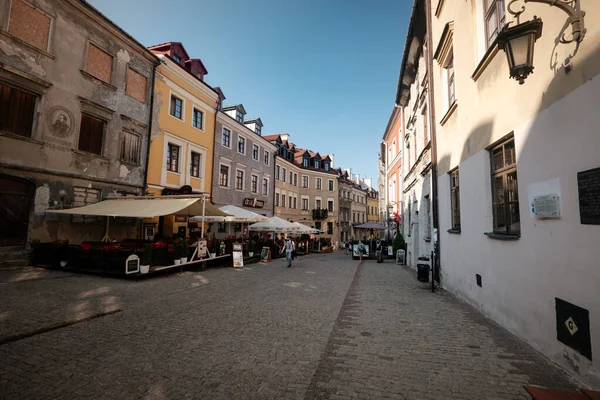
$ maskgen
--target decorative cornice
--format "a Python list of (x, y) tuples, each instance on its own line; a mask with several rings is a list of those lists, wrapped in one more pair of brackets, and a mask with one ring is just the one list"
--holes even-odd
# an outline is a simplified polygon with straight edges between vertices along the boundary
[(453, 42), (454, 24), (453, 20), (445, 25), (444, 29), (437, 47), (434, 57), (443, 68), (447, 67), (449, 60), (449, 56), (452, 50)]

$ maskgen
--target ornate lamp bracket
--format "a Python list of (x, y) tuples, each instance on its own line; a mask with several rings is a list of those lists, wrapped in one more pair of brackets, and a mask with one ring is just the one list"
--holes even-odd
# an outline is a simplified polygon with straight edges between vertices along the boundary
[(557, 7), (568, 14), (567, 22), (572, 26), (572, 36), (568, 39), (564, 33), (561, 37), (560, 42), (563, 43), (581, 42), (585, 36), (586, 30), (584, 26), (584, 21), (585, 11), (581, 10), (580, 0), (511, 0), (507, 7), (508, 12), (516, 18), (518, 23), (520, 23), (520, 15), (525, 11), (525, 7), (523, 4), (520, 9), (515, 11), (513, 8), (515, 2), (521, 2), (526, 3), (533, 2), (546, 4), (552, 7)]

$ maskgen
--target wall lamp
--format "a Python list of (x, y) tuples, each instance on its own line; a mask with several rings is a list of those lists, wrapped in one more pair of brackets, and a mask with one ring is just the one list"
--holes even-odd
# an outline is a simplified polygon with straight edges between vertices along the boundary
[(498, 46), (503, 49), (506, 54), (509, 66), (510, 76), (523, 84), (525, 79), (532, 73), (534, 68), (533, 63), (534, 45), (537, 39), (541, 37), (543, 24), (541, 19), (535, 16), (531, 21), (520, 23), (519, 17), (526, 10), (523, 5), (520, 10), (515, 11), (512, 7), (517, 1), (521, 1), (525, 3), (533, 2), (546, 4), (552, 7), (557, 7), (568, 14), (568, 18), (567, 22), (571, 25), (572, 31), (572, 38), (567, 38), (564, 33), (559, 41), (563, 43), (581, 42), (585, 36), (586, 30), (584, 26), (584, 20), (585, 12), (580, 9), (580, 0), (512, 0), (507, 7), (508, 12), (517, 18), (517, 25), (511, 27), (507, 23), (498, 35)]

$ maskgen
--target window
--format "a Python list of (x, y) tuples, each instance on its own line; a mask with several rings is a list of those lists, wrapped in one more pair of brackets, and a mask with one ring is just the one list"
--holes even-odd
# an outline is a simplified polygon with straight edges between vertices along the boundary
[(29, 44), (41, 50), (47, 50), (50, 31), (51, 19), (43, 13), (23, 1), (17, 0), (13, 0), (11, 6), (10, 17), (8, 27), (9, 33)]
[(292, 195), (288, 196), (288, 207), (291, 208), (292, 208), (292, 196), (290, 196)]
[(130, 68), (128, 68), (127, 71), (126, 94), (128, 96), (134, 98), (143, 103), (146, 101), (147, 83), (147, 79), (146, 77)]
[(297, 207), (297, 197), (294, 197), (293, 200), (293, 208), (296, 209)]
[(426, 196), (425, 197), (424, 202), (426, 210), (426, 220), (424, 238), (426, 240), (431, 240), (431, 203), (430, 196), (428, 195)]
[(268, 188), (269, 180), (267, 178), (263, 178), (262, 193), (264, 196), (268, 195)]
[(321, 190), (322, 188), (322, 179), (320, 178), (316, 178), (316, 189)]
[(279, 193), (275, 193), (275, 206), (279, 206), (280, 193), (279, 195)]
[(487, 46), (489, 48), (496, 38), (499, 32), (505, 26), (505, 13), (504, 0), (484, 0), (485, 27)]
[(324, 166), (325, 171), (329, 171), (330, 169), (330, 165), (329, 163), (325, 163)]
[(320, 199), (316, 199), (315, 201), (316, 209), (320, 210), (321, 209), (322, 201)]
[(141, 143), (141, 137), (134, 133), (127, 131), (123, 131), (121, 151), (121, 159), (122, 161), (134, 164), (139, 164), (140, 151)]
[(495, 233), (520, 235), (520, 222), (516, 160), (514, 138), (511, 138), (492, 149), (492, 187), (494, 231)]
[(304, 188), (308, 188), (309, 186), (309, 180), (308, 176), (302, 176), (302, 187)]
[(105, 126), (105, 122), (99, 119), (83, 114), (82, 113), (81, 120), (79, 142), (78, 149), (84, 151), (100, 155), (102, 154), (103, 137)]
[(190, 176), (198, 178), (200, 177), (201, 165), (201, 154), (196, 152), (191, 151), (190, 172)]
[(315, 229), (321, 230), (321, 228), (322, 226), (320, 221), (316, 221), (315, 224)]
[(276, 165), (275, 172), (275, 178), (276, 180), (280, 178), (280, 166), (278, 165)]
[(284, 181), (285, 183), (286, 179), (286, 169), (284, 168), (282, 168), (282, 181)]
[(172, 95), (171, 97), (170, 106), (170, 115), (175, 117), (179, 119), (184, 119), (182, 118), (183, 108), (183, 101), (180, 99)]
[(180, 147), (174, 144), (168, 143), (167, 154), (167, 170), (173, 172), (179, 172), (179, 163)]
[(253, 193), (257, 193), (258, 191), (258, 176), (256, 175), (251, 175), (251, 192)]
[(270, 154), (269, 152), (265, 150), (264, 153), (264, 164), (268, 166), (270, 163)]
[[(26, 137), (31, 137), (37, 96), (0, 83), (0, 131)], [(68, 124), (69, 122), (67, 115), (60, 113), (55, 117), (52, 127), (55, 133), (67, 134), (71, 128)]]
[(259, 125), (255, 125), (255, 132), (259, 135), (261, 135), (261, 127)]
[(448, 107), (452, 106), (454, 103), (456, 99), (455, 98), (455, 89), (454, 72), (453, 59), (453, 55), (451, 55), (446, 68), (447, 77), (448, 91)]
[(223, 187), (228, 187), (229, 185), (228, 179), (229, 177), (229, 166), (223, 165), (221, 165), (220, 168), (219, 185)]
[(356, 213), (353, 212), (353, 223), (357, 222), (356, 221)]
[(327, 222), (327, 234), (332, 235), (333, 233), (333, 222)]
[(333, 180), (329, 180), (328, 182), (329, 186), (329, 191), (334, 191), (334, 182)]
[(286, 201), (286, 196), (282, 194), (281, 199), (281, 207), (285, 207)]
[(182, 62), (182, 61), (181, 57), (174, 53), (172, 53), (172, 56), (173, 60), (179, 64), (183, 63)]
[(225, 128), (223, 128), (222, 133), (222, 138), (221, 143), (223, 146), (230, 147), (231, 131)]
[(307, 158), (303, 158), (303, 165), (304, 167), (308, 167), (309, 165), (309, 159)]
[(202, 130), (203, 128), (203, 121), (204, 113), (198, 109), (194, 108), (193, 113), (193, 120), (192, 122), (193, 126), (197, 128)]
[(302, 210), (308, 210), (309, 199), (307, 198), (303, 198), (301, 199), (302, 201)]
[(240, 136), (238, 138), (238, 152), (244, 154), (245, 154), (245, 138), (244, 138)]
[(240, 111), (236, 111), (236, 121), (241, 122), (239, 123), (243, 123), (243, 115)]
[(253, 144), (253, 152), (252, 157), (253, 155), (253, 160), (258, 161), (259, 159), (259, 146), (255, 144)]
[(98, 79), (109, 84), (111, 82), (113, 63), (113, 56), (91, 43), (89, 43), (86, 64), (86, 72)]
[(294, 186), (298, 186), (298, 174), (295, 173), (294, 176), (294, 180), (293, 184)]
[(315, 160), (314, 163), (315, 168), (318, 169), (320, 168), (320, 162), (319, 160)]
[(334, 209), (334, 201), (332, 200), (328, 200), (328, 211), (332, 212), (334, 211), (333, 207)]
[(240, 170), (236, 170), (236, 181), (235, 188), (239, 190), (243, 190), (244, 176), (244, 171)]
[(452, 229), (461, 229), (460, 216), (460, 202), (459, 179), (459, 170), (457, 169), (450, 173), (451, 202), (451, 217)]
[(365, 221), (365, 215), (366, 214), (362, 213), (362, 220), (363, 224)]
[(294, 176), (293, 172), (290, 171), (289, 176), (289, 184), (293, 184), (293, 174)]

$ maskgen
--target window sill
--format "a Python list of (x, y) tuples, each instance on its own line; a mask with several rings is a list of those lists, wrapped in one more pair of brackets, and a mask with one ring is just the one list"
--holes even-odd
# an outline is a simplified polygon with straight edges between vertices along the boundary
[(168, 170), (167, 168), (166, 172), (169, 173), (171, 173), (179, 175), (181, 175), (181, 172), (177, 171)]
[(483, 73), (487, 67), (495, 57), (499, 51), (499, 47), (496, 38), (486, 52), (478, 65), (475, 70), (471, 78), (476, 82)]
[(454, 228), (452, 229), (448, 229), (447, 232), (453, 234), (459, 234), (461, 233), (461, 229), (460, 228), (454, 229)]
[(101, 159), (105, 161), (111, 161), (110, 158), (94, 153), (84, 151), (77, 149), (71, 149), (71, 150), (73, 153), (85, 156), (97, 158)]
[(510, 234), (502, 234), (491, 232), (486, 232), (483, 234), (492, 239), (502, 240), (506, 241), (510, 241), (519, 240), (521, 236), (522, 235)]
[(91, 79), (96, 82), (98, 82), (102, 84), (108, 88), (115, 91), (117, 90), (117, 88), (109, 83), (102, 80), (96, 77), (84, 70), (80, 70), (81, 74), (85, 77), (89, 79)]
[(449, 108), (448, 110), (441, 120), (440, 123), (441, 126), (444, 126), (456, 109), (457, 109), (458, 105), (457, 101), (455, 100)]
[(123, 165), (128, 166), (133, 168), (137, 168), (141, 166), (140, 165), (139, 163), (129, 162), (124, 160), (120, 160), (120, 163)]
[(30, 49), (35, 51), (53, 60), (57, 58), (52, 54), (42, 49), (40, 49), (15, 36), (4, 30), (0, 30), (0, 33), (25, 46)]
[(193, 128), (203, 133), (205, 133), (205, 130), (201, 128), (195, 127), (197, 126), (192, 125)]
[(0, 132), (0, 137), (5, 137), (13, 139), (20, 140), (37, 144), (42, 145), (44, 145), (44, 142), (33, 138), (19, 135), (6, 132)]

